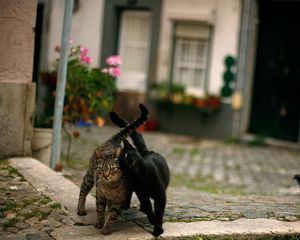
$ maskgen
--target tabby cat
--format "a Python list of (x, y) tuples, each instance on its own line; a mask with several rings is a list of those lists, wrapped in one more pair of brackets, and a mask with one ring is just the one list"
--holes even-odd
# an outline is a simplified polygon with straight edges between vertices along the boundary
[[(146, 121), (148, 117), (148, 110), (141, 103), (139, 106), (141, 113), (140, 117), (128, 125), (118, 133), (105, 142), (95, 150), (90, 160), (90, 164), (82, 183), (78, 200), (77, 215), (86, 215), (85, 205), (86, 197), (94, 185), (96, 185), (96, 200), (97, 220), (96, 227), (101, 229), (101, 233), (106, 235), (112, 233), (112, 223), (116, 220), (122, 209), (129, 205), (128, 200), (130, 201), (129, 197), (130, 191), (128, 187), (128, 179), (122, 173), (118, 159), (122, 151), (121, 142), (128, 136), (138, 127)], [(105, 212), (107, 206), (107, 216)]]
[[(119, 158), (121, 168), (124, 174), (129, 174), (130, 187), (135, 191), (140, 202), (140, 210), (146, 214), (150, 223), (154, 225), (153, 235), (158, 236), (163, 233), (162, 222), (163, 224), (163, 217), (166, 204), (166, 190), (170, 180), (170, 172), (166, 161), (163, 156), (153, 151), (149, 151), (145, 144), (144, 140), (141, 134), (134, 131), (132, 132), (131, 137), (137, 149), (137, 150), (125, 139), (123, 140), (124, 148), (120, 157)], [(121, 118), (115, 113), (111, 111), (110, 116), (113, 123), (120, 127), (128, 126), (126, 121)], [(154, 201), (154, 213), (150, 200), (151, 197)]]

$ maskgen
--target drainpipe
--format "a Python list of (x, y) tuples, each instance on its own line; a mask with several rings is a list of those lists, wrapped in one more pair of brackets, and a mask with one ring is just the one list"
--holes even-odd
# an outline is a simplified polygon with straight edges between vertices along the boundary
[[(253, 0), (242, 0), (242, 8), (241, 25), (239, 45), (238, 60), (237, 73), (237, 77), (235, 93), (241, 95), (245, 100), (245, 83), (247, 75), (247, 66), (248, 46), (248, 42), (250, 30), (252, 4)], [(232, 137), (236, 138), (240, 137), (240, 132), (243, 119), (243, 107), (240, 108), (242, 109), (234, 111), (233, 116)]]
[(56, 90), (55, 106), (54, 117), (52, 143), (50, 163), (50, 167), (54, 170), (60, 158), (61, 146), (61, 139), (62, 119), (64, 102), (66, 81), (67, 67), (69, 48), (69, 42), (71, 30), (72, 17), (73, 5), (73, 0), (65, 0), (65, 5), (63, 25), (61, 43), (61, 47), (59, 63), (58, 70), (58, 76)]

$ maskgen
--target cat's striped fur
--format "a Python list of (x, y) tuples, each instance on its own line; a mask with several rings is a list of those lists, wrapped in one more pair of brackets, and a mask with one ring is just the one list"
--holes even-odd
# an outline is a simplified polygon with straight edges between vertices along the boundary
[[(126, 139), (123, 140), (124, 144), (124, 148), (119, 158), (121, 170), (130, 176), (129, 179), (130, 188), (135, 192), (140, 202), (140, 210), (146, 214), (150, 224), (155, 225), (152, 233), (156, 237), (163, 233), (163, 219), (166, 203), (166, 190), (169, 184), (170, 178), (170, 171), (167, 162), (163, 156), (158, 153), (149, 150), (146, 145), (142, 135), (136, 131), (130, 136), (137, 149), (135, 149)], [(111, 121), (118, 126), (121, 127), (127, 126), (127, 121), (118, 116), (115, 112), (111, 112), (110, 115)], [(150, 200), (153, 199), (154, 203), (154, 209)]]
[[(86, 197), (94, 185), (96, 185), (96, 198), (97, 220), (96, 227), (101, 229), (101, 233), (106, 234), (110, 234), (112, 231), (112, 224), (117, 218), (123, 208), (128, 205), (130, 200), (129, 196), (130, 192), (127, 178), (122, 175), (118, 159), (122, 151), (121, 143), (123, 139), (131, 135), (133, 131), (147, 120), (148, 116), (148, 111), (141, 103), (139, 107), (141, 111), (141, 116), (94, 150), (94, 152), (90, 160), (90, 164), (81, 186), (77, 210), (77, 215), (86, 215), (85, 205)], [(107, 208), (107, 214), (105, 214), (106, 206)]]

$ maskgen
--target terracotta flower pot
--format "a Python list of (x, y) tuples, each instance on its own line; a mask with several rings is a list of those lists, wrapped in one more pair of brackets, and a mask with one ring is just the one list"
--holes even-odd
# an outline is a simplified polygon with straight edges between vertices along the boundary
[(156, 131), (158, 127), (158, 121), (154, 119), (150, 119), (145, 123), (146, 127), (145, 125), (147, 131)]
[(201, 98), (197, 98), (193, 100), (193, 104), (198, 107), (201, 108), (206, 108), (207, 106), (207, 100)]
[(215, 96), (210, 96), (207, 101), (208, 101), (208, 106), (213, 109), (216, 109), (220, 107), (221, 103), (221, 102), (219, 98)]

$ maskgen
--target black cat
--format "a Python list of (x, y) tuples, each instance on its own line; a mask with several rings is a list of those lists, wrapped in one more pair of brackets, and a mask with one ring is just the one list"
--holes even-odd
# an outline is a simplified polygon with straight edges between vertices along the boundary
[[(119, 159), (121, 170), (130, 177), (130, 184), (132, 188), (136, 193), (140, 202), (140, 210), (146, 214), (150, 223), (154, 225), (153, 235), (158, 236), (163, 233), (162, 222), (163, 224), (163, 217), (166, 204), (166, 190), (170, 180), (170, 174), (168, 165), (164, 157), (157, 153), (149, 150), (146, 146), (142, 135), (135, 131), (130, 135), (137, 149), (134, 148), (127, 140), (123, 140), (124, 148), (122, 153)], [(113, 123), (120, 127), (126, 127), (128, 123), (122, 119), (115, 113), (111, 111), (110, 116)], [(154, 213), (150, 200), (151, 197), (154, 201)], [(129, 203), (130, 205), (130, 198)]]

